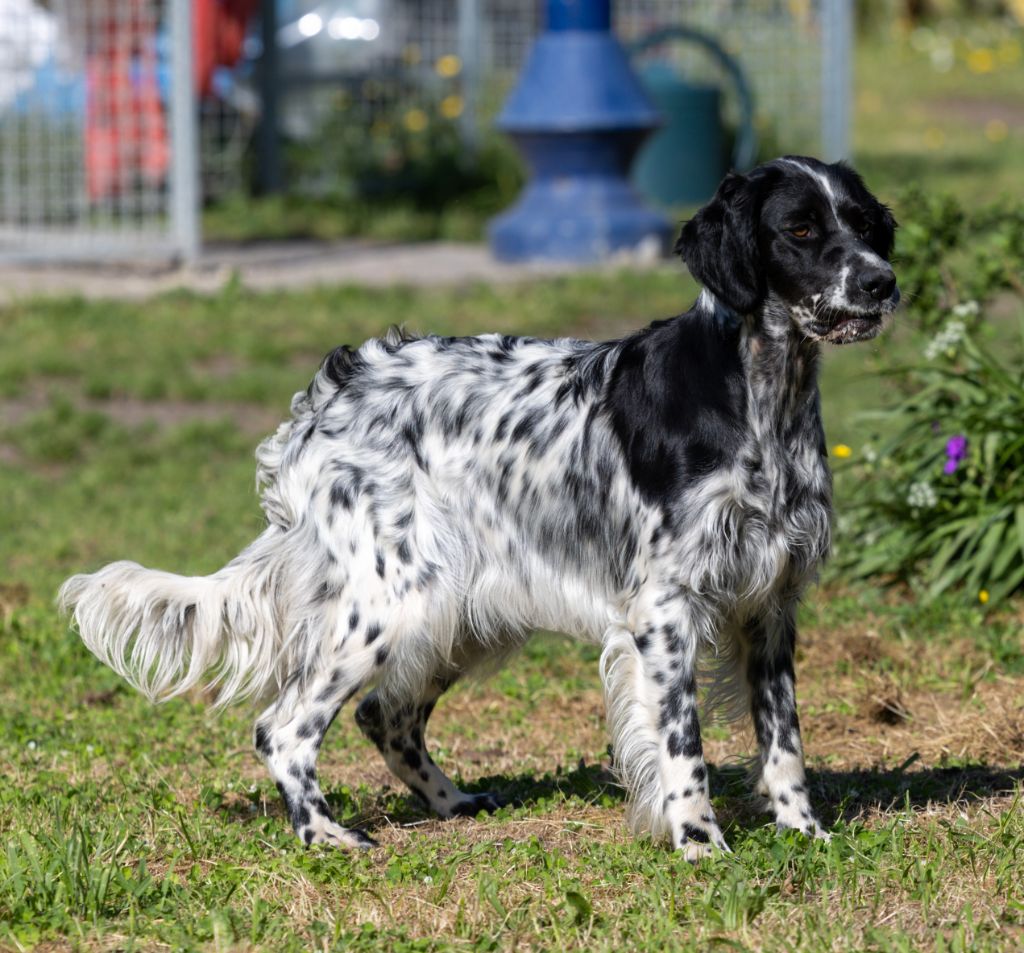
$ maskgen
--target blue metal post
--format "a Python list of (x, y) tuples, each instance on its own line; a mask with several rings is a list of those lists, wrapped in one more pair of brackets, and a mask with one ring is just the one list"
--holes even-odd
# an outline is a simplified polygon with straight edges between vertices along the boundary
[(512, 138), (527, 162), (531, 178), (516, 204), (493, 220), (488, 231), (494, 256), (505, 261), (551, 260), (587, 262), (600, 260), (614, 253), (652, 244), (664, 251), (672, 229), (665, 218), (645, 206), (628, 181), (629, 168), (640, 144), (659, 123), (659, 116), (629, 64), (628, 57), (611, 32), (610, 0), (547, 0), (547, 30), (536, 40), (518, 82), (496, 124)]

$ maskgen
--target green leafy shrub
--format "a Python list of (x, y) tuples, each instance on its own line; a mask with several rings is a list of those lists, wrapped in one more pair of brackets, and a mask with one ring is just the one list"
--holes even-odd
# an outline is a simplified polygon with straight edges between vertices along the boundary
[(912, 366), (888, 369), (904, 395), (896, 404), (872, 415), (879, 431), (890, 434), (873, 447), (868, 446), (842, 469), (844, 508), (838, 527), (835, 566), (853, 578), (881, 574), (913, 583), (928, 599), (959, 585), (970, 598), (995, 603), (1024, 586), (1024, 371), (1019, 352), (1001, 361), (980, 344), (970, 325), (980, 309), (972, 303), (957, 309), (940, 332), (929, 339), (921, 361)]
[(490, 132), (473, 148), (468, 148), (457, 120), (462, 108), (461, 98), (453, 94), (436, 100), (423, 93), (415, 100), (394, 101), (370, 111), (366, 106), (342, 96), (315, 139), (308, 143), (294, 143), (289, 150), (290, 168), (298, 182), (328, 197), (384, 205), (404, 204), (421, 211), (439, 212), (459, 201), (489, 213), (498, 210), (515, 195), (522, 181), (519, 163), (510, 145)]
[(909, 304), (909, 315), (918, 327), (929, 332), (940, 328), (957, 301), (975, 300), (983, 301), (1001, 289), (1024, 290), (1020, 277), (1024, 260), (1024, 206), (991, 205), (967, 212), (951, 195), (933, 195), (913, 187), (903, 194), (899, 202), (901, 225), (898, 235), (895, 261), (902, 291)]
[[(871, 442), (836, 470), (840, 487), (834, 570), (850, 579), (879, 575), (910, 584), (928, 600), (957, 587), (970, 599), (993, 604), (1024, 588), (1024, 338), (1016, 341), (1006, 319), (1024, 306), (1024, 204), (1003, 204), (967, 210), (949, 195), (928, 195), (912, 188), (897, 203), (901, 223), (894, 262), (906, 303), (901, 334), (907, 337), (880, 352), (881, 373), (891, 386), (885, 392), (895, 395), (885, 407), (864, 416)], [(907, 346), (917, 356), (907, 362)]]

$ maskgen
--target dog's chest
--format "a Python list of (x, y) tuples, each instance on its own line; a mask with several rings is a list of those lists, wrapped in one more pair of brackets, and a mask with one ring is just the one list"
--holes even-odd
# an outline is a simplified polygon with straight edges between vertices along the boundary
[(748, 608), (807, 584), (829, 551), (830, 537), (831, 478), (822, 452), (820, 418), (813, 414), (794, 434), (762, 436), (752, 428), (730, 466), (709, 475), (686, 494), (681, 517), (692, 530), (683, 536), (679, 558), (685, 583), (698, 591), (717, 592), (721, 601)]
[(818, 440), (810, 436), (806, 439), (785, 443), (778, 441), (757, 447), (763, 464), (760, 475), (748, 474), (734, 503), (738, 506), (739, 544), (743, 559), (758, 570), (754, 575), (759, 578), (806, 577), (827, 555), (830, 544), (831, 480)]

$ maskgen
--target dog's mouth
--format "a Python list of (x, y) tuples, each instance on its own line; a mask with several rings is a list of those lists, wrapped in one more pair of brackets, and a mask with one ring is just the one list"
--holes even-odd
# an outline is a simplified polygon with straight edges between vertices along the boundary
[(890, 298), (880, 303), (877, 310), (859, 310), (842, 313), (828, 321), (815, 322), (809, 330), (819, 339), (833, 344), (840, 345), (858, 342), (876, 337), (883, 329), (886, 317), (896, 309), (900, 299), (899, 291), (895, 290)]
[(883, 313), (861, 313), (841, 315), (828, 321), (816, 321), (804, 327), (814, 339), (838, 345), (852, 343), (873, 338), (879, 334), (883, 326)]
[(839, 345), (851, 343), (869, 339), (878, 335), (882, 329), (884, 316), (880, 313), (872, 315), (850, 315), (839, 318), (823, 336), (827, 342)]

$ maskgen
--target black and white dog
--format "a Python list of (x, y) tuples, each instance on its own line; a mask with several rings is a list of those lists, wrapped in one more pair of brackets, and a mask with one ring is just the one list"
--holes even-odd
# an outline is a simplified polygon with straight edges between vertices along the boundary
[(816, 378), (820, 342), (845, 343), (873, 338), (900, 298), (889, 258), (896, 223), (850, 168), (788, 156), (724, 180), (714, 198), (683, 229), (676, 248), (705, 289), (693, 309), (617, 341), (538, 340), (495, 335), (464, 338), (390, 336), (328, 354), (311, 384), (292, 401), (292, 417), (256, 451), (267, 528), (241, 555), (211, 577), (185, 578), (123, 561), (66, 581), (60, 596), (90, 650), (153, 699), (178, 694), (212, 677), (222, 704), (249, 694), (274, 699), (255, 725), (255, 744), (277, 783), (296, 831), (306, 843), (369, 846), (367, 835), (335, 823), (318, 785), (314, 763), (325, 733), (342, 705), (365, 691), (354, 717), (394, 773), (437, 813), (447, 818), (495, 808), (497, 797), (459, 791), (424, 750), (424, 727), (438, 697), (460, 677), (518, 647), (537, 628), (561, 631), (598, 643), (616, 769), (629, 793), (632, 825), (669, 841), (693, 860), (726, 846), (712, 810), (697, 711), (698, 672), (710, 673), (710, 702), (750, 710), (759, 746), (759, 785), (780, 826), (826, 837), (809, 804), (794, 691), (795, 618), (798, 601), (829, 549), (831, 492)]

